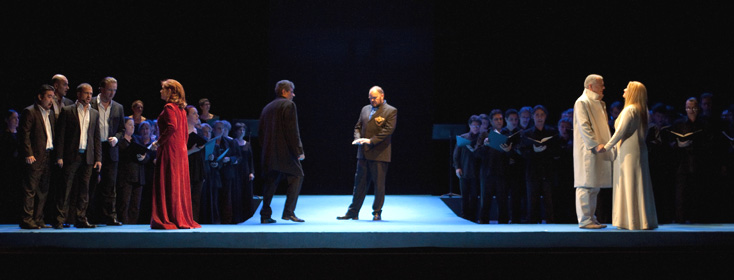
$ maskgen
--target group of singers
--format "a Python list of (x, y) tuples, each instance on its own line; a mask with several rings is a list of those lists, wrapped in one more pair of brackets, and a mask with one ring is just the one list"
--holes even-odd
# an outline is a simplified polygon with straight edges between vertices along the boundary
[[(9, 110), (5, 117), (5, 126), (1, 137), (3, 178), (7, 178), (0, 205), (3, 215), (1, 223), (18, 223), (22, 229), (62, 228), (94, 228), (101, 224), (112, 226), (150, 222), (152, 229), (183, 229), (198, 228), (201, 224), (238, 224), (254, 215), (252, 182), (255, 177), (252, 146), (245, 138), (248, 128), (243, 122), (231, 123), (210, 112), (211, 102), (205, 98), (198, 101), (199, 108), (187, 104), (183, 87), (179, 82), (171, 79), (161, 82), (161, 97), (166, 103), (157, 119), (146, 119), (143, 115), (143, 101), (137, 100), (132, 103), (132, 115), (125, 116), (123, 106), (114, 100), (118, 82), (114, 77), (106, 77), (99, 83), (97, 95), (93, 97), (93, 86), (83, 82), (76, 87), (76, 101), (66, 98), (70, 83), (65, 75), (58, 74), (33, 94), (34, 103), (21, 111)], [(285, 179), (289, 185), (282, 219), (297, 222), (305, 222), (294, 214), (303, 176), (300, 161), (305, 159), (299, 133), (293, 83), (284, 79), (276, 84), (274, 100), (263, 109), (259, 125), (259, 137), (262, 148), (263, 204), (260, 214), (262, 224), (274, 223), (270, 203), (280, 180)], [(375, 186), (375, 200), (373, 204), (373, 220), (380, 220), (385, 192), (385, 177), (391, 154), (391, 136), (396, 124), (397, 110), (385, 102), (382, 88), (375, 86), (369, 90), (369, 104), (362, 109), (355, 127), (353, 143), (358, 149), (353, 201), (346, 214), (336, 219), (356, 219), (370, 184)]]
[[(494, 109), (488, 114), (473, 115), (468, 119), (469, 132), (460, 135), (453, 153), (454, 168), (459, 180), (462, 198), (462, 218), (478, 223), (489, 223), (491, 211), (498, 223), (572, 223), (576, 221), (574, 210), (573, 108), (563, 111), (555, 126), (548, 121), (550, 114), (543, 105), (504, 110)], [(713, 93), (704, 93), (698, 98), (692, 97), (686, 100), (684, 110), (675, 110), (674, 106), (658, 103), (651, 107), (646, 143), (649, 154), (649, 165), (659, 223), (723, 222), (732, 220), (728, 200), (734, 198), (732, 171), (734, 167), (734, 104), (722, 111), (713, 110)], [(596, 213), (601, 223), (612, 223), (612, 189), (602, 189), (596, 209)], [(614, 135), (614, 124), (622, 109), (623, 102), (612, 102), (607, 111), (610, 133)], [(493, 148), (490, 144), (493, 134), (503, 135), (506, 142)]]
[[(33, 94), (34, 103), (20, 111), (11, 109), (5, 114), (2, 132), (2, 177), (7, 179), (2, 196), (2, 223), (18, 223), (22, 229), (61, 228), (73, 226), (80, 228), (93, 228), (101, 224), (116, 226), (151, 222), (153, 198), (163, 196), (153, 194), (156, 177), (156, 164), (161, 136), (157, 119), (146, 119), (143, 115), (143, 101), (137, 100), (132, 103), (132, 115), (126, 116), (122, 105), (113, 100), (117, 90), (117, 79), (110, 77), (103, 78), (98, 87), (98, 94), (93, 97), (93, 86), (87, 83), (78, 84), (75, 97), (67, 97), (69, 82), (65, 75), (57, 74), (52, 77), (50, 84), (44, 85)], [(247, 128), (243, 123), (236, 123), (233, 131), (230, 123), (209, 113), (209, 101), (203, 98), (199, 103), (203, 113), (200, 120), (196, 106), (184, 106), (189, 133), (195, 133), (205, 139), (216, 138), (209, 149), (189, 143), (187, 147), (190, 161), (188, 165), (191, 190), (191, 211), (195, 222), (213, 224), (234, 224), (242, 222), (252, 216), (252, 181), (254, 177), (252, 147), (244, 138)]]
[[(182, 86), (173, 79), (162, 82), (161, 97), (168, 103), (156, 121), (143, 118), (143, 102), (138, 100), (132, 103), (132, 115), (125, 116), (123, 106), (113, 99), (117, 91), (117, 79), (108, 76), (100, 82), (94, 97), (92, 84), (82, 83), (76, 87), (76, 100), (68, 99), (69, 81), (64, 75), (58, 74), (33, 94), (35, 102), (21, 111), (10, 110), (5, 113), (1, 140), (3, 177), (7, 180), (2, 197), (2, 223), (17, 223), (24, 229), (77, 227), (93, 228), (100, 224), (111, 226), (151, 222), (152, 228), (196, 228), (199, 224), (238, 224), (254, 215), (252, 181), (255, 176), (252, 145), (245, 138), (248, 127), (243, 123), (232, 124), (211, 113), (209, 99), (199, 99), (198, 107), (186, 104)], [(468, 121), (470, 131), (458, 137), (453, 156), (455, 172), (459, 178), (462, 197), (462, 217), (474, 222), (489, 223), (492, 202), (497, 201), (497, 223), (574, 223), (573, 191), (574, 165), (573, 152), (574, 108), (565, 110), (555, 126), (548, 122), (549, 112), (543, 105), (472, 115)], [(731, 198), (734, 151), (734, 105), (719, 114), (713, 110), (713, 94), (708, 93), (685, 100), (685, 114), (679, 113), (670, 105), (656, 104), (649, 110), (646, 143), (659, 223), (680, 223), (726, 221), (732, 216), (723, 214), (727, 199)], [(279, 181), (285, 179), (289, 185), (282, 219), (303, 222), (294, 212), (303, 177), (300, 161), (305, 158), (299, 134), (293, 83), (284, 79), (276, 84), (274, 100), (263, 109), (259, 124), (264, 182), (261, 223), (274, 223), (270, 202)], [(370, 183), (376, 187), (372, 220), (380, 220), (385, 190), (385, 176), (390, 158), (391, 135), (396, 125), (397, 110), (385, 102), (382, 88), (375, 86), (369, 90), (369, 104), (362, 109), (354, 133), (354, 145), (359, 146), (352, 204), (339, 220), (356, 219)], [(602, 192), (596, 208), (601, 223), (610, 221), (611, 191)], [(613, 134), (615, 120), (622, 110), (621, 103), (615, 102), (607, 108), (608, 126)], [(185, 143), (187, 158), (178, 158), (178, 147), (168, 151), (169, 138)], [(176, 125), (188, 135), (176, 138), (171, 128)], [(176, 176), (186, 178), (185, 184), (172, 188), (168, 185), (180, 181)], [(180, 221), (176, 212), (192, 212)], [(182, 208), (170, 200), (186, 201)]]

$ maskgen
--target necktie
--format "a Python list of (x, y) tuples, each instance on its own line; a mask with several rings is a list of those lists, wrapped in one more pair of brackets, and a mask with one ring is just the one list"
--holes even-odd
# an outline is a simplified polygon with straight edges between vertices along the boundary
[(376, 112), (377, 108), (378, 107), (372, 107), (369, 117), (370, 120), (375, 112)]

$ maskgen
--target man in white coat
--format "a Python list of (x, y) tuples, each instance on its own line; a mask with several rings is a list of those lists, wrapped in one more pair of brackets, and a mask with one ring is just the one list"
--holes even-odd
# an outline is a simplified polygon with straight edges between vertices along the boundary
[(605, 104), (602, 100), (604, 87), (604, 81), (602, 76), (593, 74), (587, 77), (584, 83), (584, 91), (574, 104), (573, 128), (574, 185), (576, 189), (576, 211), (580, 229), (596, 229), (605, 228), (607, 225), (600, 224), (596, 218), (595, 213), (598, 195), (601, 188), (611, 188), (612, 182), (612, 166), (604, 146), (611, 138)]

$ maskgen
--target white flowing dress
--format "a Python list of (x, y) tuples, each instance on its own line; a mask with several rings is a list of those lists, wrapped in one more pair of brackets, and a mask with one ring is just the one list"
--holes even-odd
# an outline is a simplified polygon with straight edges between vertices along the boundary
[(613, 167), (613, 214), (612, 224), (618, 228), (631, 230), (646, 229), (654, 229), (658, 227), (656, 211), (653, 192), (648, 163), (648, 153), (645, 141), (645, 134), (639, 109), (633, 106), (625, 106), (615, 123), (615, 133), (605, 147), (608, 151), (613, 147), (614, 158)]

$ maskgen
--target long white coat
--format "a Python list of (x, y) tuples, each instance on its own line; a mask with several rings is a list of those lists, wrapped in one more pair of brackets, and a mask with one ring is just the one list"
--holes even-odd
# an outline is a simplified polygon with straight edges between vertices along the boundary
[(621, 112), (615, 124), (615, 133), (605, 147), (613, 152), (614, 156), (613, 169), (614, 176), (613, 181), (613, 225), (617, 227), (632, 230), (657, 228), (658, 226), (655, 204), (649, 169), (647, 148), (645, 140), (646, 130), (642, 125), (641, 114), (635, 106), (626, 106)]
[(601, 144), (606, 144), (611, 138), (605, 103), (599, 99), (599, 94), (585, 88), (584, 91), (576, 101), (574, 106), (573, 129), (573, 147), (574, 169), (574, 187), (595, 188), (610, 188), (612, 184), (612, 168), (609, 152), (598, 154), (592, 153), (592, 149)]

